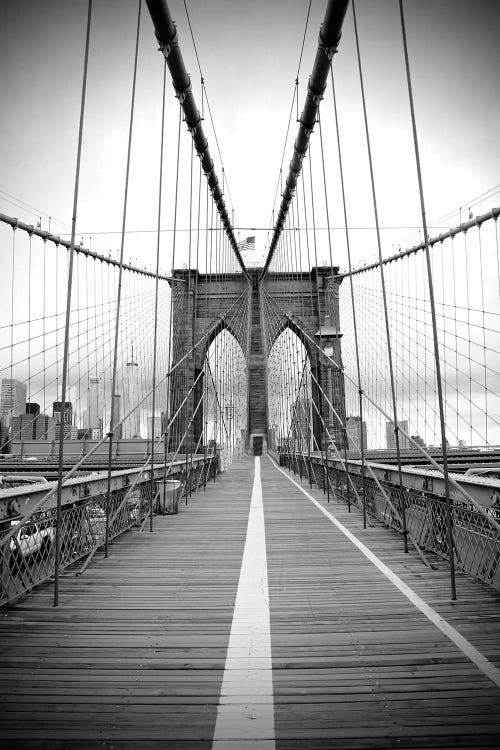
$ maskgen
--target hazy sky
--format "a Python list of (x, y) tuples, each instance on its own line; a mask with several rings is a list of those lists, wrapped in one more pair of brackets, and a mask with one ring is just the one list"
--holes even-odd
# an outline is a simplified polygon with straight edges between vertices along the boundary
[[(186, 0), (190, 16), (241, 237), (254, 233), (249, 227), (269, 227), (308, 6), (307, 0), (202, 0)], [(2, 109), (0, 120), (0, 210), (31, 222), (40, 212), (70, 225), (87, 6), (87, 0), (3, 0), (0, 7), (0, 78)], [(500, 3), (495, 0), (406, 0), (405, 7), (428, 215), (433, 221), (500, 183), (499, 129)], [(86, 241), (92, 234), (92, 248), (102, 251), (119, 247), (119, 234), (97, 234), (120, 230), (137, 6), (137, 0), (94, 0), (78, 226)], [(381, 224), (399, 229), (382, 232), (387, 253), (418, 223), (418, 206), (397, 0), (357, 0), (357, 10)], [(128, 230), (153, 230), (156, 224), (162, 65), (147, 7), (143, 4)], [(334, 64), (350, 218), (355, 227), (373, 226), (351, 9)], [(332, 225), (342, 226), (330, 89), (322, 109)], [(167, 106), (164, 228), (171, 227), (178, 107), (169, 81)], [(200, 78), (182, 0), (171, 0), (170, 7), (197, 102), (201, 106)], [(304, 99), (326, 1), (313, 0), (299, 79), (299, 111)], [(189, 139), (183, 125), (179, 226), (187, 226)], [(154, 235), (129, 235), (125, 256), (150, 263), (154, 247)], [(360, 261), (373, 256), (371, 233), (356, 229), (355, 255)], [(206, 110), (204, 127), (221, 178), (220, 160)], [(294, 113), (283, 166), (287, 170), (297, 126)], [(8, 203), (9, 195), (26, 202), (33, 210)], [(317, 160), (314, 177), (318, 193), (323, 189)], [(258, 247), (263, 250), (266, 232), (257, 232)], [(312, 141), (313, 155), (320, 153), (316, 132)], [(338, 261), (343, 264), (342, 244), (339, 238)], [(498, 206), (499, 192), (486, 203)], [(320, 208), (317, 224), (325, 223)]]

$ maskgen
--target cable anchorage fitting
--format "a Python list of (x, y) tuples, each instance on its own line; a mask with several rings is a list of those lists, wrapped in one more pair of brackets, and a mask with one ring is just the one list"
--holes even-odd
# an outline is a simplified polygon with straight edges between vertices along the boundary
[(332, 61), (334, 54), (338, 53), (338, 49), (337, 45), (330, 47), (324, 46), (324, 50), (330, 62), (331, 61)]
[(311, 88), (310, 79), (307, 87), (308, 92), (316, 106), (319, 106), (323, 98), (324, 94), (326, 90), (326, 84), (320, 92), (315, 91)]
[(191, 93), (192, 88), (191, 85), (191, 81), (189, 84), (184, 90), (180, 91), (176, 89), (176, 96), (178, 99), (181, 106), (184, 102), (188, 94)]
[(178, 38), (177, 29), (174, 22), (175, 31), (172, 38), (167, 42), (165, 42), (157, 38), (159, 45), (159, 50), (164, 54), (165, 58), (168, 58), (174, 46), (178, 46)]
[(188, 125), (188, 129), (189, 133), (193, 136), (201, 125), (202, 123), (202, 119), (200, 116), (199, 110), (198, 112), (199, 118), (197, 122), (192, 126)]

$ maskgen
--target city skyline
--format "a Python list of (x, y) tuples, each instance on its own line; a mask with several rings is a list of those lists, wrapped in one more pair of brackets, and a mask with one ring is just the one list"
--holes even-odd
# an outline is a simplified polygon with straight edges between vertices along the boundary
[[(247, 17), (245, 4), (217, 2), (206, 6), (187, 3), (216, 126), (217, 142), (207, 110), (204, 122), (218, 174), (223, 179), (217, 141), (223, 150), (225, 199), (231, 214), (234, 207), (239, 241), (262, 248), (268, 228), (281, 164), (285, 170), (297, 128), (294, 115), (286, 145), (284, 139), (289, 114), (300, 114), (325, 5), (313, 2), (306, 29), (306, 5), (292, 1), (280, 28), (272, 20), (282, 16), (279, 3), (258, 3), (259, 13), (269, 21), (264, 27), (256, 16)], [(457, 208), (456, 222), (480, 210), (471, 199), (497, 185), (498, 165), (495, 125), (499, 102), (488, 94), (494, 85), (499, 53), (492, 27), (499, 6), (482, 2), (472, 30), (466, 2), (408, 2), (405, 6), (428, 213), (437, 216)], [(6, 74), (1, 83), (11, 104), (3, 121), (6, 137), (0, 144), (8, 189), (0, 192), (6, 211), (23, 206), (35, 220), (67, 237), (67, 227), (56, 222), (63, 217), (68, 224), (78, 107), (86, 3), (47, 3), (43, 14), (36, 2), (28, 6), (43, 35), (24, 30), (31, 40), (26, 55), (13, 43), (23, 20), (14, 1), (4, 4), (4, 43), (0, 48)], [(95, 11), (91, 37), (88, 101), (84, 131), (83, 167), (77, 230), (84, 244), (116, 256), (120, 223), (136, 4), (124, 1), (119, 19), (112, 3), (104, 0)], [(359, 4), (358, 15), (384, 255), (395, 251), (396, 234), (384, 228), (399, 223), (398, 236), (420, 223), (397, 3)], [(0, 310), (16, 329), (16, 373), (28, 386), (28, 400), (41, 401), (42, 413), (50, 414), (50, 403), (60, 397), (63, 315), (65, 300), (65, 250), (55, 259), (41, 241), (3, 226), (1, 240), (9, 262), (15, 257), (0, 283), (12, 282), (0, 297)], [(74, 406), (74, 425), (84, 428), (84, 410), (92, 430), (107, 430), (111, 415), (110, 355), (116, 278), (107, 269), (99, 279), (80, 264), (76, 283), (67, 398)], [(160, 111), (161, 61), (145, 6), (140, 37), (137, 119), (133, 142), (131, 190), (125, 251), (140, 267), (153, 263), (155, 187), (157, 180)], [(371, 260), (375, 242), (356, 65), (352, 14), (349, 10), (334, 67), (346, 169), (346, 185), (354, 261)], [(454, 373), (449, 374), (450, 360), (445, 362), (445, 380), (457, 390), (447, 405), (453, 443), (497, 442), (499, 419), (496, 401), (498, 370), (495, 358), (469, 363), (469, 389), (462, 388), (462, 339), (475, 351), (495, 348), (476, 321), (455, 320), (455, 341), (443, 343), (458, 354)], [(128, 325), (119, 342), (118, 368), (122, 413), (129, 411), (139, 384), (126, 375), (132, 342), (143, 389), (151, 379), (152, 330), (141, 330), (151, 310), (151, 289), (133, 282), (126, 289)], [(420, 349), (429, 325), (428, 310), (424, 310), (423, 335), (398, 353), (400, 371), (411, 358), (425, 362), (423, 374), (409, 372), (403, 385), (406, 401), (402, 415), (427, 444), (436, 444), (436, 424), (421, 405), (435, 386), (427, 352)], [(198, 105), (201, 100), (196, 59), (185, 6), (179, 1), (170, 5)], [(53, 93), (47, 83), (51, 73), (66, 107), (63, 123), (51, 98), (47, 103), (45, 118), (36, 125), (24, 115), (26, 104), (19, 93), (32, 75), (30, 107)], [(322, 108), (326, 168), (330, 179), (338, 174), (329, 85)], [(187, 261), (187, 201), (179, 208), (176, 265)], [(311, 145), (311, 183), (317, 196), (323, 194), (317, 127)], [(495, 279), (487, 265), (471, 286), (483, 295), (485, 306), (494, 301)], [(190, 137), (181, 126), (180, 189), (187, 196)], [(317, 198), (318, 264), (327, 258), (323, 199)], [(173, 172), (166, 170), (164, 229), (173, 228)], [(125, 423), (125, 434), (147, 434), (147, 404)], [(375, 347), (382, 339), (381, 329), (372, 331), (365, 354), (366, 368), (384, 361)], [(167, 80), (167, 141), (172, 146), (177, 104)], [(245, 17), (245, 37), (259, 39), (241, 60), (234, 32)], [(369, 417), (369, 443), (384, 444), (384, 417)], [(168, 270), (172, 256), (172, 233), (165, 231), (160, 238), (162, 265)], [(333, 226), (343, 223), (337, 186), (332, 188), (330, 206)], [(345, 265), (344, 241), (336, 228), (333, 235), (333, 261)], [(385, 411), (388, 376), (380, 364), (377, 385)], [(347, 347), (354, 338), (348, 309), (340, 319)], [(290, 111), (302, 37), (304, 41), (297, 96)], [(22, 270), (24, 262), (34, 280), (45, 276), (44, 298)], [(241, 143), (251, 154), (247, 158), (260, 169), (241, 170)], [(439, 111), (441, 133), (436, 133), (435, 116), (444, 85), (449, 95)], [(97, 343), (95, 310), (99, 305), (103, 320), (102, 342)], [(474, 46), (474, 54), (466, 65), (459, 40)], [(219, 41), (216, 54), (202, 29), (213, 31)], [(98, 393), (88, 392), (89, 376), (101, 378)], [(420, 290), (425, 280), (420, 270), (408, 279)], [(239, 85), (231, 87), (231, 104), (226, 101), (227, 80), (234, 75)], [(167, 370), (168, 346), (163, 336), (162, 377)], [(44, 314), (56, 322), (48, 333), (39, 322)], [(166, 292), (160, 327), (169, 327)], [(462, 113), (458, 93), (467, 91), (467, 113)], [(43, 72), (29, 57), (43, 51)], [(14, 163), (10, 153), (30, 154), (31, 158)], [(63, 171), (45, 188), (42, 176), (53, 177), (56, 168)], [(95, 291), (100, 286), (111, 293), (99, 302)], [(177, 154), (169, 150), (164, 163), (173, 166)], [(466, 293), (464, 280), (458, 281), (457, 298)], [(63, 28), (65, 32), (62, 46), (52, 43)], [(492, 245), (484, 243), (485, 255), (493, 262)], [(484, 411), (490, 420), (485, 430), (479, 421)], [(404, 329), (398, 339), (406, 344), (411, 338)], [(226, 59), (234, 60), (234, 71), (223, 66)], [(18, 195), (20, 186), (29, 186), (30, 194)], [(480, 309), (478, 300), (471, 300), (467, 307)], [(111, 106), (102, 93), (112, 91)], [(407, 327), (396, 315), (394, 326)], [(87, 299), (88, 309), (82, 313), (82, 299)], [(15, 195), (25, 203), (8, 202)], [(375, 316), (366, 308), (369, 323)], [(27, 169), (36, 162), (36, 174)], [(73, 54), (63, 54), (69, 44)]]

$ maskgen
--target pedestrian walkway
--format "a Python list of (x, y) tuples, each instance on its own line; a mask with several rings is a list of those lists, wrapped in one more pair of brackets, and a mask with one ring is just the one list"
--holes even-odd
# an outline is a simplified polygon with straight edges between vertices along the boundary
[(265, 457), (235, 461), (228, 472), (192, 497), (177, 516), (155, 518), (155, 532), (134, 530), (112, 543), (108, 560), (96, 559), (82, 578), (69, 571), (62, 576), (59, 609), (53, 609), (49, 584), (0, 613), (2, 734), (9, 748), (83, 749), (222, 748), (397, 748), (496, 747), (500, 739), (500, 689), (496, 681), (500, 659), (500, 594), (466, 576), (458, 576), (458, 603), (450, 602), (446, 564), (436, 561), (438, 570), (427, 569), (415, 552), (404, 554), (400, 536), (375, 522), (364, 531), (360, 514), (327, 498)]

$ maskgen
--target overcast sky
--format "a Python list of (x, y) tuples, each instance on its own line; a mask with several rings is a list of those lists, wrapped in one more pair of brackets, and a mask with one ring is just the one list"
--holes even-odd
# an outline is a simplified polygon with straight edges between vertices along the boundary
[[(254, 233), (252, 227), (269, 227), (308, 7), (308, 0), (203, 0), (187, 2), (233, 204), (225, 195), (243, 237)], [(70, 224), (74, 177), (87, 4), (85, 0), (3, 0), (0, 9), (0, 78), (2, 109), (0, 120), (0, 210), (31, 222), (38, 213), (53, 217), (52, 229), (65, 231), (55, 220)], [(428, 215), (432, 222), (462, 205), (467, 207), (475, 196), (500, 184), (500, 152), (498, 148), (500, 44), (500, 4), (495, 0), (406, 0), (407, 25)], [(78, 226), (87, 244), (91, 234), (94, 250), (117, 249), (120, 236), (100, 233), (120, 230), (137, 6), (137, 0), (94, 0)], [(397, 0), (357, 0), (357, 10), (381, 225), (398, 229), (382, 231), (387, 253), (419, 223), (418, 205)], [(147, 7), (143, 4), (128, 230), (153, 230), (156, 224), (162, 65)], [(350, 221), (355, 227), (373, 226), (351, 9), (348, 13), (335, 69)], [(330, 89), (322, 108), (332, 226), (342, 226)], [(167, 106), (164, 228), (171, 227), (178, 107), (169, 81)], [(178, 26), (180, 44), (199, 108), (201, 104), (200, 79), (183, 0), (170, 0), (171, 13)], [(312, 0), (299, 81), (299, 111), (303, 104), (326, 1)], [(182, 128), (180, 226), (187, 226), (189, 139)], [(154, 235), (129, 235), (125, 256), (151, 263)], [(371, 233), (355, 229), (357, 260), (372, 258)], [(221, 178), (220, 160), (206, 110), (204, 127)], [(297, 128), (294, 114), (283, 166), (287, 169)], [(321, 193), (320, 162), (316, 162), (314, 180)], [(266, 232), (256, 232), (258, 249), (264, 249)], [(339, 238), (337, 262), (343, 265), (342, 244)], [(11, 195), (32, 207), (13, 205)], [(499, 192), (486, 203), (498, 206)], [(316, 132), (311, 147), (320, 154)], [(318, 225), (325, 221), (319, 208)]]
[[(230, 212), (234, 209), (236, 234), (241, 238), (257, 235), (256, 261), (265, 252), (282, 164), (286, 175), (297, 130), (295, 103), (288, 138), (285, 142), (304, 32), (305, 42), (298, 78), (298, 111), (302, 109), (327, 0), (312, 0), (307, 24), (309, 0), (186, 0), (216, 131), (204, 103), (204, 129), (222, 182), (221, 152), (227, 180), (225, 199)], [(427, 213), (434, 234), (500, 203), (500, 163), (499, 134), (500, 4), (497, 0), (404, 0)], [(34, 224), (40, 215), (42, 226), (60, 235), (70, 231), (88, 0), (2, 0), (0, 7), (0, 211)], [(76, 239), (106, 255), (119, 249), (138, 0), (94, 0)], [(383, 250), (387, 255), (417, 242), (420, 214), (399, 16), (399, 0), (359, 0), (356, 4)], [(140, 267), (154, 265), (156, 244), (163, 57), (158, 50), (147, 6), (143, 1), (125, 256)], [(354, 266), (375, 260), (374, 221), (351, 9), (348, 10), (334, 70)], [(52, 327), (65, 307), (66, 254), (48, 245), (46, 271), (41, 240), (33, 240), (33, 254), (27, 236), (0, 226), (0, 314), (6, 353), (9, 349), (10, 322), (44, 317)], [(334, 265), (347, 266), (331, 88), (329, 81), (321, 113)], [(172, 265), (174, 206), (179, 106), (168, 79), (166, 106), (164, 190), (160, 271), (169, 272)], [(175, 267), (187, 262), (189, 207), (192, 202), (192, 223), (197, 224), (198, 166), (194, 160), (192, 201), (190, 193), (191, 138), (182, 124)], [(310, 155), (319, 264), (327, 259), (326, 210), (318, 126), (311, 137)], [(200, 75), (183, 0), (168, 3), (179, 32), (179, 41), (198, 107), (202, 106)], [(485, 299), (475, 305), (496, 314), (498, 300), (496, 271), (487, 272), (496, 257), (494, 234), (483, 231), (481, 283), (470, 284)], [(80, 263), (74, 307), (87, 292), (87, 273)], [(498, 363), (488, 360), (485, 352), (476, 358), (486, 379), (487, 365), (498, 374)], [(134, 342), (146, 340), (145, 329), (137, 315), (133, 335)], [(463, 261), (456, 278), (458, 300), (465, 288)], [(201, 226), (205, 226), (206, 187), (202, 181)], [(16, 328), (16, 339), (33, 338), (34, 327), (23, 333)], [(408, 281), (417, 298), (423, 296), (414, 276)], [(32, 342), (31, 355), (43, 345), (40, 337)], [(309, 158), (305, 163), (304, 180), (309, 185)], [(444, 269), (437, 299), (449, 274)], [(312, 222), (312, 203), (309, 195), (309, 227)], [(411, 361), (406, 348), (399, 359)], [(40, 295), (42, 273), (48, 278)], [(16, 350), (14, 363), (24, 357)], [(16, 365), (15, 374), (27, 378)], [(38, 366), (33, 359), (31, 377)]]

